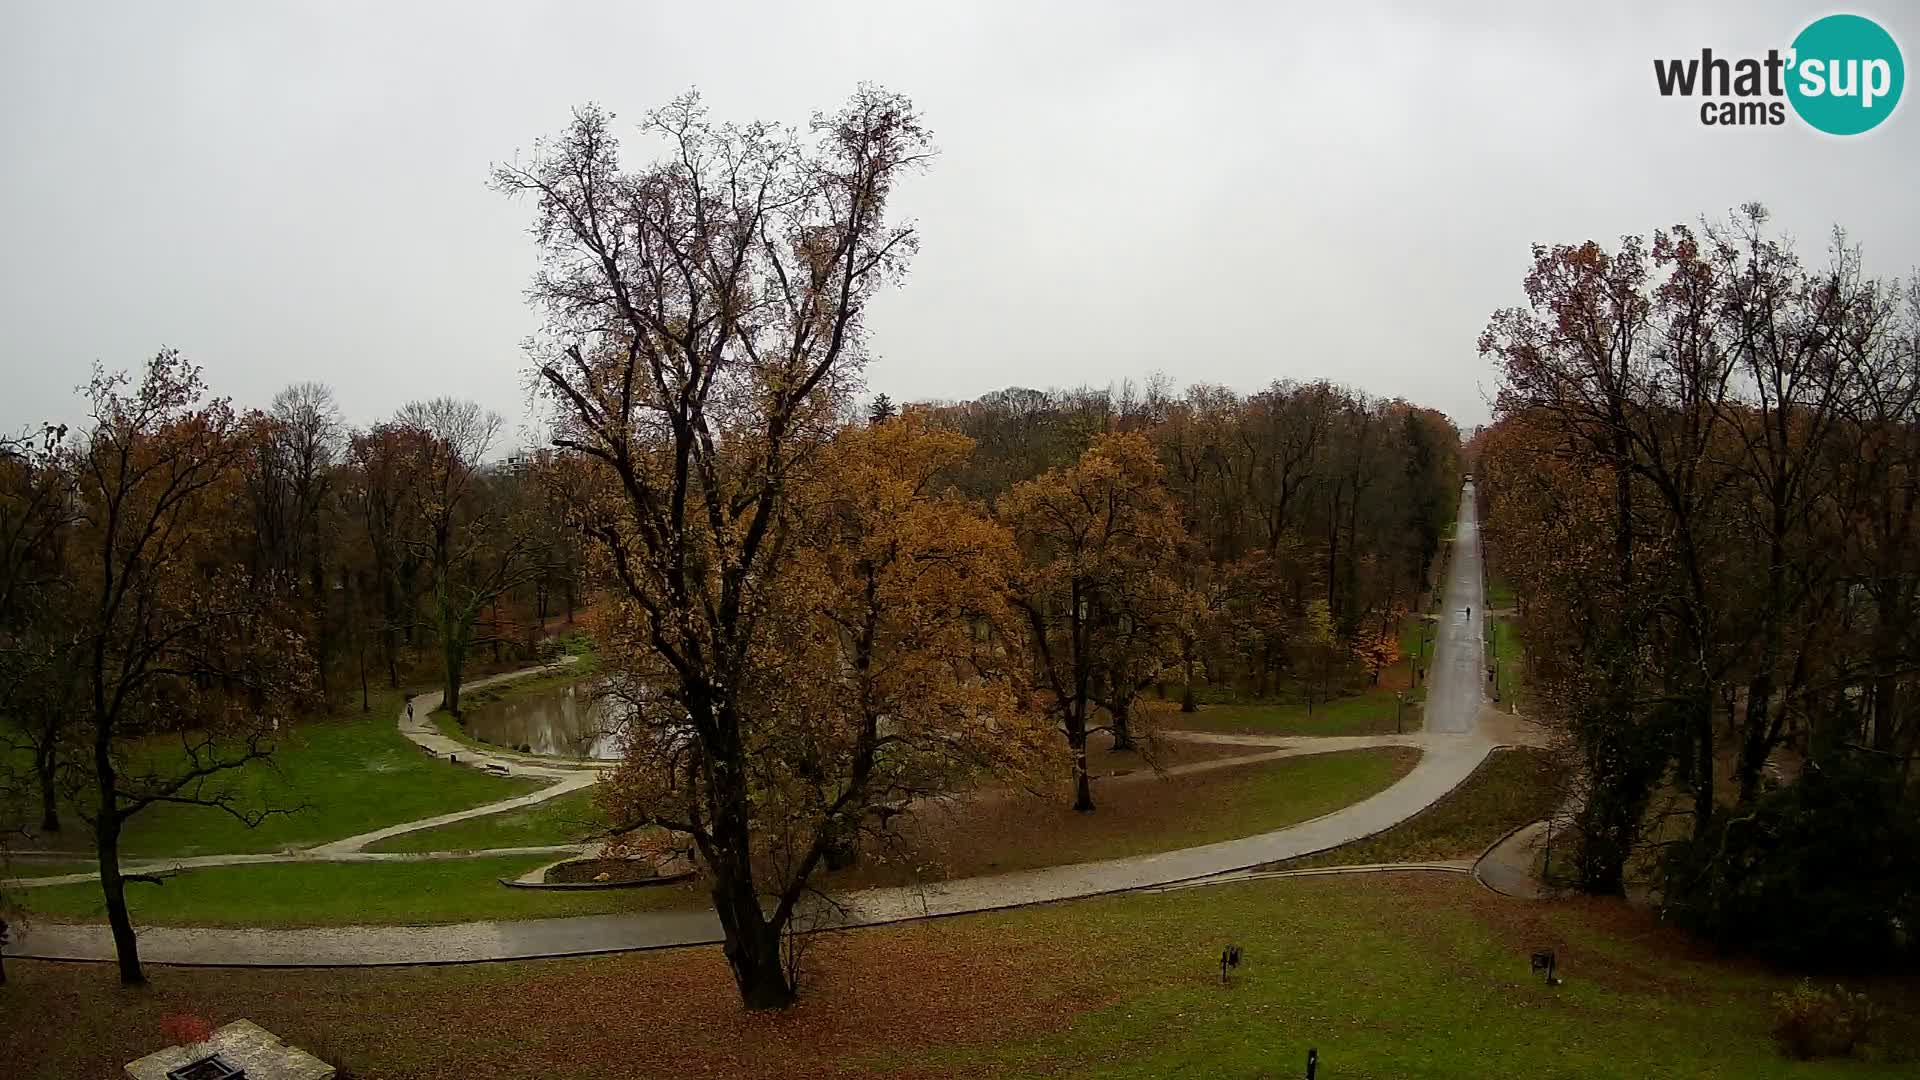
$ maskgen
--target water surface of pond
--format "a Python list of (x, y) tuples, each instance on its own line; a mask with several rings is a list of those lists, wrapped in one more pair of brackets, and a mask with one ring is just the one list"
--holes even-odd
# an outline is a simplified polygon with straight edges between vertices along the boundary
[(590, 678), (518, 694), (468, 711), (464, 719), (468, 735), (502, 747), (516, 748), (525, 744), (532, 753), (609, 760), (620, 757), (619, 705), (602, 697), (604, 680)]

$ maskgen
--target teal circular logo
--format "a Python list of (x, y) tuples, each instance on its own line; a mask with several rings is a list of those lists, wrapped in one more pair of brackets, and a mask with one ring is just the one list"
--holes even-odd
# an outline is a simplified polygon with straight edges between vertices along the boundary
[(1899, 47), (1889, 33), (1873, 20), (1857, 15), (1840, 14), (1823, 17), (1807, 26), (1792, 42), (1793, 57), (1787, 92), (1794, 110), (1812, 127), (1832, 135), (1853, 135), (1866, 132), (1884, 121), (1899, 103), (1904, 83), (1904, 67)]

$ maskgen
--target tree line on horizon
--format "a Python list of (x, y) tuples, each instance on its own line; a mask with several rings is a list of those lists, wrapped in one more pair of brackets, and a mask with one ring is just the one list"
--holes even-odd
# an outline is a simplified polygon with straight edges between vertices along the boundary
[(238, 775), (271, 757), (283, 725), (304, 717), (371, 709), (373, 686), (389, 691), (423, 677), (440, 680), (452, 708), (469, 655), (490, 647), (495, 661), (532, 654), (540, 625), (575, 602), (579, 545), (548, 510), (536, 468), (485, 463), (500, 418), (450, 397), (411, 403), (364, 431), (346, 428), (325, 385), (297, 382), (262, 410), (242, 410), (209, 392), (197, 367), (175, 350), (162, 350), (136, 377), (97, 370), (85, 390), (86, 420), (0, 441), (0, 831), (46, 846), (73, 835), (97, 852), (106, 909), (128, 981), (140, 979), (124, 885), (142, 877), (119, 872), (119, 841), (129, 820), (155, 806), (183, 804), (231, 814), (250, 825), (296, 807), (257, 805)]

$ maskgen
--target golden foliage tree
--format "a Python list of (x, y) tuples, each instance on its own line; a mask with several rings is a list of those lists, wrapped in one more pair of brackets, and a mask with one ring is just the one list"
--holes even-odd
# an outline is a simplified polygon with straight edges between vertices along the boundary
[(1189, 612), (1171, 575), (1185, 534), (1163, 480), (1163, 469), (1149, 440), (1138, 432), (1099, 435), (1076, 463), (1015, 486), (998, 504), (998, 512), (1013, 530), (1027, 562), (1015, 581), (1015, 601), (1026, 622), (1041, 706), (1063, 733), (1072, 759), (1075, 810), (1090, 811), (1094, 807), (1086, 760), (1088, 736), (1100, 729), (1091, 722), (1102, 680), (1137, 691), (1178, 658), (1180, 624)]
[[(640, 132), (666, 145), (662, 161), (636, 171), (623, 169), (609, 114), (584, 108), (561, 138), (539, 145), (531, 163), (498, 168), (496, 187), (533, 198), (544, 269), (533, 288), (554, 336), (538, 375), (554, 407), (555, 446), (587, 464), (567, 487), (572, 515), (593, 541), (611, 589), (609, 663), (639, 704), (626, 773), (633, 802), (654, 823), (691, 838), (707, 868), (737, 988), (748, 1007), (784, 1006), (795, 992), (781, 959), (781, 936), (814, 863), (839, 834), (830, 828), (767, 820), (798, 783), (838, 784), (851, 778), (820, 773), (817, 763), (850, 758), (807, 741), (816, 718), (798, 707), (823, 695), (812, 679), (777, 684), (771, 672), (799, 672), (781, 652), (794, 634), (794, 566), (806, 538), (794, 493), (812, 483), (864, 354), (864, 312), (874, 291), (901, 274), (916, 242), (913, 229), (887, 222), (887, 203), (896, 181), (931, 154), (928, 134), (907, 98), (862, 86), (838, 113), (815, 117), (809, 142), (783, 126), (715, 124), (693, 94), (646, 115)], [(769, 824), (781, 835), (812, 835), (790, 874), (763, 888), (754, 862)], [(864, 778), (818, 803), (843, 816), (868, 797)]]

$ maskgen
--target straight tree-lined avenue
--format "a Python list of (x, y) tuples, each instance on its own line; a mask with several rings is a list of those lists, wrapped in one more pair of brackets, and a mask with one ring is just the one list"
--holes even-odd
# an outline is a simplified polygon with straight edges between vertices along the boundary
[(1479, 538), (1475, 492), (1472, 481), (1467, 482), (1460, 502), (1444, 600), (1435, 633), (1438, 641), (1428, 691), (1427, 730), (1455, 734), (1469, 734), (1477, 730), (1477, 718), (1483, 696), (1483, 622), (1485, 618), (1484, 577)]

